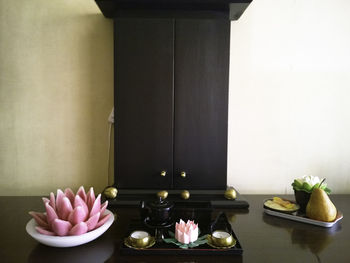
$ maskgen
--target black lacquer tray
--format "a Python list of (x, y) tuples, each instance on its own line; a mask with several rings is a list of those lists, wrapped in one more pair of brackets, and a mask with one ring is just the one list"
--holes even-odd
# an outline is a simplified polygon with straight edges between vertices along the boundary
[[(204, 244), (194, 248), (182, 249), (173, 244), (161, 243), (156, 243), (153, 247), (146, 249), (136, 249), (130, 248), (124, 245), (123, 241), (120, 248), (120, 253), (124, 255), (197, 255), (215, 255), (219, 256), (230, 255), (243, 255), (243, 249), (234, 231), (232, 231), (232, 235), (237, 240), (236, 244), (233, 248), (223, 249), (217, 249), (213, 248), (207, 244)], [(152, 235), (154, 235), (154, 229), (148, 228), (141, 223), (137, 221), (130, 222), (129, 228), (125, 237), (126, 239), (130, 233), (136, 230), (143, 230), (148, 232)], [(209, 226), (204, 226), (199, 223), (199, 226), (201, 230), (200, 236), (205, 235), (209, 233)], [(167, 230), (164, 230), (164, 236), (168, 237)], [(174, 226), (168, 229), (174, 233)]]

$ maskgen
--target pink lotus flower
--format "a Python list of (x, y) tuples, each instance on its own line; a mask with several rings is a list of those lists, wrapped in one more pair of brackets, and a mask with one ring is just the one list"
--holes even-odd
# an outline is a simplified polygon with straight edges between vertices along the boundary
[(188, 244), (197, 240), (198, 238), (198, 224), (195, 224), (194, 221), (192, 221), (188, 220), (186, 224), (181, 218), (179, 223), (176, 223), (175, 230), (175, 237), (179, 242), (184, 244)]
[(86, 195), (83, 185), (81, 186), (75, 195), (69, 187), (64, 192), (58, 188), (56, 198), (51, 191), (49, 199), (44, 197), (43, 198), (44, 206), (45, 204), (46, 213), (32, 212), (34, 211), (28, 212), (35, 220), (37, 224), (36, 230), (41, 234), (55, 236), (80, 235), (97, 228), (104, 224), (109, 218), (111, 214), (103, 215), (109, 202), (107, 201), (101, 205), (101, 193), (96, 198), (92, 186)]

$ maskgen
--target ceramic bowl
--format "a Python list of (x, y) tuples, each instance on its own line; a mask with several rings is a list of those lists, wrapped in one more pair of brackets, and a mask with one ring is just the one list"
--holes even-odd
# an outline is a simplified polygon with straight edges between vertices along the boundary
[(35, 228), (37, 225), (34, 219), (32, 219), (27, 223), (26, 228), (27, 233), (39, 242), (48, 246), (57, 247), (72, 247), (81, 245), (89, 242), (97, 238), (103, 234), (112, 224), (114, 220), (114, 216), (112, 212), (106, 209), (104, 214), (111, 214), (110, 218), (106, 221), (103, 225), (96, 229), (81, 235), (73, 236), (50, 236), (41, 234), (37, 232)]

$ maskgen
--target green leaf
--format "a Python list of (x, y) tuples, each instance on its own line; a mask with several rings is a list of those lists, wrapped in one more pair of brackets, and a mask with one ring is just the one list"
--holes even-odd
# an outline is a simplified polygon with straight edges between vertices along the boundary
[[(174, 244), (183, 249), (186, 249), (196, 247), (200, 245), (208, 243), (207, 242), (206, 236), (208, 235), (204, 235), (200, 237), (196, 240), (197, 241), (187, 244), (183, 244), (175, 239), (176, 238), (164, 238), (163, 240), (164, 242), (169, 244), (170, 243)], [(170, 230), (169, 233), (170, 235)]]
[(302, 188), (303, 186), (303, 184), (300, 180), (296, 179), (295, 179), (293, 183), (293, 186), (297, 188)]
[(175, 242), (174, 239), (170, 238), (164, 238), (163, 241), (167, 243), (174, 243)]
[(194, 242), (199, 245), (206, 244), (207, 243), (207, 239), (203, 239), (205, 240), (198, 240)]
[(302, 191), (302, 184), (301, 186), (297, 185), (293, 182), (292, 185), (293, 189), (297, 191)]
[[(206, 239), (207, 235), (202, 235), (204, 236), (198, 237), (200, 238), (196, 239), (200, 241)], [(196, 240), (195, 242), (197, 242)]]
[(328, 194), (332, 193), (331, 192), (331, 189), (330, 189), (326, 187), (325, 186), (324, 191)]
[(313, 188), (311, 185), (306, 182), (304, 182), (303, 185), (303, 190), (309, 192), (311, 192)]
[(312, 188), (312, 189), (319, 188), (320, 184), (318, 183), (316, 183)]

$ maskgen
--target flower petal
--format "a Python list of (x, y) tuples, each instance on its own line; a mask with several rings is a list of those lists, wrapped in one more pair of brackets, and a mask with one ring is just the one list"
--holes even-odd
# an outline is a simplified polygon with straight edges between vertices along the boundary
[(62, 218), (61, 213), (59, 212), (61, 212), (58, 208), (62, 206), (62, 200), (64, 196), (65, 198), (65, 196), (61, 189), (59, 189), (57, 190), (56, 201), (56, 211), (59, 218)]
[(76, 195), (75, 197), (74, 204), (74, 208), (79, 207), (77, 206), (81, 206), (84, 210), (87, 216), (89, 214), (89, 210), (87, 205), (79, 195)]
[(77, 206), (70, 214), (68, 217), (68, 221), (73, 225), (79, 224), (81, 222), (85, 221), (87, 217), (87, 215), (85, 211), (81, 206)]
[(190, 238), (188, 234), (187, 233), (183, 233), (183, 242), (180, 242), (186, 244), (190, 243)]
[(111, 214), (107, 214), (103, 216), (102, 216), (96, 226), (95, 229), (100, 227), (101, 226), (105, 223), (106, 223), (106, 221), (110, 218)]
[(70, 201), (72, 206), (73, 206), (74, 202), (75, 196), (73, 192), (70, 188), (66, 188), (64, 192), (65, 196), (69, 198)]
[(38, 216), (44, 221), (47, 222), (47, 218), (46, 213), (43, 213), (35, 212), (37, 215)]
[(56, 211), (55, 197), (53, 192), (51, 192), (50, 195), (50, 203), (49, 203), (52, 208)]
[(44, 214), (40, 213), (31, 211), (29, 213), (34, 219), (39, 226), (46, 228), (49, 226), (46, 220), (44, 220), (42, 215)]
[(101, 205), (100, 214), (103, 215), (108, 205), (108, 201), (106, 201)]
[(73, 209), (70, 200), (69, 201), (68, 197), (64, 196), (61, 202), (59, 202), (59, 206), (57, 208), (58, 213), (60, 218), (64, 220), (67, 220), (69, 215), (72, 211)]
[(91, 187), (87, 194), (87, 204), (90, 211), (95, 201), (95, 196), (94, 192), (93, 187)]
[(42, 200), (45, 206), (45, 203), (49, 203), (50, 201), (48, 198), (44, 197), (42, 197)]
[(94, 215), (100, 211), (101, 207), (101, 194), (99, 194), (96, 199), (90, 211), (90, 217)]
[(100, 216), (100, 212), (98, 212), (98, 213), (91, 217), (86, 221), (88, 227), (88, 231), (89, 231), (93, 230), (96, 226), (99, 220)]
[(80, 223), (76, 225), (70, 230), (68, 234), (71, 235), (80, 235), (86, 233), (88, 231), (88, 227), (86, 223), (84, 222), (80, 222)]
[(87, 199), (84, 187), (82, 186), (78, 189), (77, 194), (78, 195), (82, 198), (82, 199), (85, 203)]
[(58, 216), (55, 211), (49, 204), (48, 202), (46, 203), (45, 204), (47, 219), (48, 224), (51, 225), (52, 221), (58, 218)]
[(36, 226), (35, 228), (40, 234), (52, 236), (56, 236), (57, 235), (53, 232), (43, 228), (39, 226)]
[(66, 236), (71, 229), (72, 227), (71, 223), (67, 221), (59, 219), (55, 219), (52, 223), (52, 230), (59, 236)]

